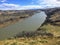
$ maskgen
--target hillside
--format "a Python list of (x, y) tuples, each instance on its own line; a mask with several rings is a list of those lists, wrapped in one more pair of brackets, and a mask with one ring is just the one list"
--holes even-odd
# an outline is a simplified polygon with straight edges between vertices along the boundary
[(47, 18), (45, 22), (40, 28), (41, 29), (45, 30), (50, 33), (54, 35), (55, 38), (56, 36), (60, 37), (60, 8), (50, 8), (52, 9), (43, 10), (46, 12), (47, 16)]

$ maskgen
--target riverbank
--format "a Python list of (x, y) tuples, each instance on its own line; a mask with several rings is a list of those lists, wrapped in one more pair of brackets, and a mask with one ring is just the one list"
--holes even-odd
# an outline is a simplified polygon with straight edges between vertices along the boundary
[[(6, 27), (10, 25), (15, 24), (17, 22), (29, 17), (33, 15), (35, 11), (33, 10), (13, 10), (9, 11), (11, 10), (3, 11), (1, 9), (0, 14), (0, 28)], [(31, 14), (31, 12), (32, 12), (32, 13)]]
[(48, 8), (49, 11), (47, 13), (47, 18), (44, 24), (42, 25), (44, 26), (40, 26), (43, 28), (49, 32), (54, 34), (52, 35), (59, 36), (60, 36), (60, 30), (59, 32), (60, 28), (60, 8), (55, 8), (57, 9), (54, 8), (49, 10)]
[(18, 20), (9, 21), (2, 24), (0, 24), (0, 28), (3, 28), (13, 24), (15, 24), (15, 23), (20, 21), (20, 22), (24, 20), (25, 19), (16, 19)]
[[(10, 25), (14, 24), (18, 22), (20, 22), (26, 19), (27, 18), (31, 17), (31, 14), (30, 16), (28, 15), (24, 15), (22, 16), (17, 16), (14, 18), (7, 19), (2, 22), (1, 20), (0, 24), (0, 28), (8, 27)], [(13, 17), (13, 16), (14, 15), (10, 16)], [(2, 19), (4, 17), (3, 15)], [(5, 17), (6, 17), (6, 16), (5, 15)]]

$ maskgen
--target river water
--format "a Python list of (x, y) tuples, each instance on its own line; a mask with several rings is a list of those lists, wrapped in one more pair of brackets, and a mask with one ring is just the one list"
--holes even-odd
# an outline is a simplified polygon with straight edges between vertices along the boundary
[(17, 23), (4, 28), (1, 28), (0, 31), (0, 40), (5, 39), (11, 37), (12, 37), (20, 32), (25, 31), (34, 31), (42, 25), (40, 24), (43, 24), (46, 19), (47, 16), (46, 16), (45, 12), (40, 12), (33, 15), (33, 16), (25, 19), (24, 21), (18, 22)]

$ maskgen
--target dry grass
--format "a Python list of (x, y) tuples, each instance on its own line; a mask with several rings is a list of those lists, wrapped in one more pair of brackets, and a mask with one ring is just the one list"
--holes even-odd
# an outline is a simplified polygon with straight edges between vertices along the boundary
[(60, 36), (60, 26), (50, 25), (52, 24), (48, 24), (41, 27), (41, 28), (46, 30), (46, 31), (55, 35), (56, 36)]
[(60, 40), (60, 39), (54, 38), (50, 39), (52, 38), (48, 38), (37, 36), (36, 37), (24, 38), (19, 38), (8, 40), (6, 40), (0, 41), (0, 45), (56, 45)]

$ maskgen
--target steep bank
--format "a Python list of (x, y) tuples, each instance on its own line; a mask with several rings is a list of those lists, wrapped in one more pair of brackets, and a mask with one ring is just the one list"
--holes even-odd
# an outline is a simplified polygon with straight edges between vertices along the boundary
[(60, 26), (60, 8), (52, 8), (44, 10), (47, 15), (46, 23), (50, 23), (51, 24)]
[(45, 30), (47, 31), (45, 32), (48, 32), (54, 35), (55, 36), (60, 36), (60, 30), (59, 32), (60, 28), (60, 8), (49, 8), (51, 9), (46, 9), (44, 10), (47, 15), (47, 18), (43, 25), (38, 29)]

